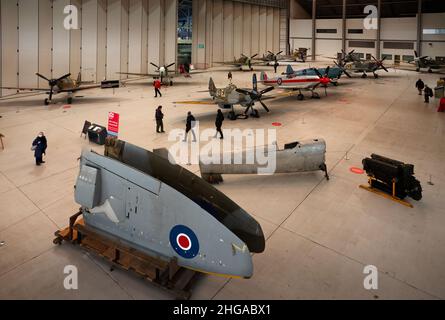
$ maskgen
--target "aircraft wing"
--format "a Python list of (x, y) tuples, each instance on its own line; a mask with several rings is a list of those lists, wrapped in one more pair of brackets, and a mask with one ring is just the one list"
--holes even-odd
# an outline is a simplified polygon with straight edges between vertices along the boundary
[(159, 77), (159, 74), (155, 74), (139, 73), (133, 73), (121, 72), (116, 73), (122, 75), (127, 75), (143, 77)]
[(47, 88), (26, 88), (10, 87), (0, 87), (0, 89), (10, 90), (23, 91), (47, 91), (51, 89)]
[(211, 99), (201, 99), (203, 100), (185, 101), (177, 101), (172, 103), (175, 104), (180, 104), (201, 105), (212, 105), (216, 104), (216, 101)]
[(86, 90), (97, 88), (101, 88), (101, 85), (99, 84), (97, 85), (82, 86), (75, 88), (63, 90), (59, 90), (58, 92), (74, 92)]

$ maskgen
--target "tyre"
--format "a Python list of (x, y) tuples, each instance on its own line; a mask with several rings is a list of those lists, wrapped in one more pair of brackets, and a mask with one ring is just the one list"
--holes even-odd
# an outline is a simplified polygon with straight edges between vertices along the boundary
[(44, 102), (45, 105), (49, 105), (49, 99), (45, 99)]
[(304, 95), (303, 94), (299, 94), (297, 97), (297, 100), (301, 101), (304, 100)]
[(67, 101), (68, 104), (72, 104), (73, 100), (72, 96), (71, 98), (70, 96), (67, 100)]

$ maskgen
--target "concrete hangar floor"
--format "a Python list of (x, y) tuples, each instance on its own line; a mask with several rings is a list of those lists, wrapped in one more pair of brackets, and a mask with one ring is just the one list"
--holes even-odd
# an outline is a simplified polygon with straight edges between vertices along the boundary
[[(225, 182), (217, 187), (259, 221), (267, 237), (265, 253), (254, 255), (254, 276), (249, 280), (230, 279), (203, 275), (195, 285), (192, 298), (201, 299), (445, 299), (445, 219), (444, 210), (445, 184), (445, 115), (436, 112), (437, 100), (426, 105), (413, 86), (419, 76), (416, 72), (390, 70), (389, 74), (381, 73), (380, 79), (342, 78), (338, 87), (328, 89), (328, 98), (320, 88), (321, 100), (296, 101), (296, 97), (283, 97), (266, 102), (271, 111), (268, 115), (260, 108), (261, 118), (224, 122), (224, 129), (277, 128), (278, 145), (304, 139), (323, 138), (327, 141), (327, 164), (331, 179), (326, 181), (322, 172), (265, 176), (225, 176)], [(68, 108), (63, 101), (49, 106), (42, 106), (43, 96), (0, 101), (0, 132), (5, 135), (5, 150), (0, 150), (0, 252), (0, 299), (172, 299), (170, 295), (128, 272), (110, 269), (106, 262), (73, 246), (55, 246), (52, 242), (56, 230), (68, 225), (68, 218), (79, 209), (73, 198), (73, 187), (78, 171), (78, 158), (83, 147), (103, 150), (79, 137), (85, 120), (106, 125), (108, 112), (113, 111), (121, 114), (121, 139), (150, 150), (169, 146), (168, 136), (155, 133), (154, 109), (161, 103), (164, 107), (166, 131), (184, 127), (186, 114), (190, 110), (200, 122), (201, 128), (213, 128), (217, 107), (201, 105), (173, 105), (174, 101), (205, 97), (209, 76), (213, 77), (218, 88), (227, 84), (227, 72), (213, 71), (180, 82), (163, 90), (164, 97), (154, 100), (152, 86), (140, 81), (112, 91), (98, 90), (86, 92)], [(357, 187), (367, 182), (367, 176), (351, 173), (350, 167), (361, 167), (361, 160), (372, 153), (377, 153), (415, 165), (416, 176), (422, 183), (424, 198), (411, 209)], [(40, 167), (35, 166), (30, 144), (39, 131), (44, 131), (49, 141), (46, 164)], [(79, 289), (67, 291), (63, 286), (65, 265), (76, 265), (79, 270)], [(364, 268), (368, 265), (377, 266), (379, 273), (377, 290), (364, 290)], [(251, 72), (234, 72), (234, 83), (241, 87), (251, 87)], [(422, 78), (433, 87), (438, 75), (423, 74)], [(199, 166), (193, 165), (186, 168), (199, 175)], [(275, 122), (281, 123), (282, 127), (272, 127)]]

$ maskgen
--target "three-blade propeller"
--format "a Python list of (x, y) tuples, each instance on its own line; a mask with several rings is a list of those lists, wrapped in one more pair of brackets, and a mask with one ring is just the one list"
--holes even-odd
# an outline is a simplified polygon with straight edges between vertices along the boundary
[(237, 92), (245, 95), (250, 97), (251, 101), (247, 108), (245, 112), (247, 114), (249, 110), (253, 107), (254, 103), (258, 101), (266, 111), (266, 112), (270, 112), (269, 108), (265, 105), (261, 99), (264, 94), (269, 92), (273, 90), (275, 88), (273, 87), (268, 87), (260, 91), (258, 91), (257, 78), (256, 74), (254, 74), (252, 79), (253, 89), (251, 90), (239, 89), (238, 87), (236, 90)]
[(55, 79), (49, 79), (43, 75), (39, 73), (36, 73), (37, 76), (47, 81), (50, 88), (49, 98), (50, 102), (54, 93), (54, 87), (58, 85), (59, 82), (71, 76), (71, 73), (65, 75), (59, 78)]
[(376, 66), (374, 70), (375, 71), (381, 68), (382, 69), (386, 71), (387, 72), (389, 72), (387, 68), (383, 65), (383, 62), (386, 60), (387, 56), (384, 56), (382, 60), (379, 60), (377, 59), (373, 56), (371, 56), (376, 63)]
[(325, 88), (325, 94), (327, 97), (327, 87), (331, 82), (331, 78), (330, 80), (329, 75), (330, 67), (328, 66), (325, 70), (325, 74), (323, 75), (320, 73), (318, 69), (314, 68), (313, 69), (314, 71), (320, 79), (319, 83), (313, 88), (315, 88), (321, 85), (322, 86)]

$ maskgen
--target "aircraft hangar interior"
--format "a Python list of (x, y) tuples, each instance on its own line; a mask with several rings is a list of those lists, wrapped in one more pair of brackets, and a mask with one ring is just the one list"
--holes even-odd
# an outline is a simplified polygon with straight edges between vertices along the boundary
[(445, 0), (81, 0), (0, 0), (0, 300), (176, 300), (354, 300), (445, 300)]

